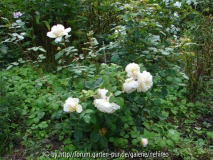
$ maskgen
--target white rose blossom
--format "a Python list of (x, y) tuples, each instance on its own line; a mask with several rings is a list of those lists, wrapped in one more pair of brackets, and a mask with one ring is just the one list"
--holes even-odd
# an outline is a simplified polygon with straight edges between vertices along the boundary
[(107, 89), (98, 89), (97, 96), (96, 95), (97, 99), (102, 99), (109, 100), (110, 97), (111, 96), (113, 95), (111, 93), (110, 96), (106, 96), (106, 95), (108, 91)]
[(96, 99), (94, 102), (95, 107), (100, 111), (104, 113), (108, 113), (109, 114), (113, 113), (118, 109), (120, 109), (120, 106), (114, 103), (110, 103), (108, 100), (102, 99)]
[(179, 16), (180, 15), (176, 12), (175, 11), (174, 16), (178, 18)]
[(138, 86), (137, 91), (140, 92), (145, 92), (152, 87), (153, 83), (152, 79), (152, 75), (148, 72), (147, 71), (143, 71), (143, 72), (139, 74), (138, 79)]
[(64, 107), (65, 108), (63, 108), (65, 112), (72, 112), (77, 111), (75, 112), (81, 113), (82, 111), (82, 107), (79, 103), (78, 105), (79, 101), (79, 99), (77, 98), (71, 98), (69, 97), (65, 102)]
[(124, 92), (129, 93), (133, 92), (134, 91), (138, 88), (138, 82), (136, 81), (132, 78), (128, 78), (127, 80), (126, 78), (124, 85), (123, 83)]
[(126, 73), (127, 71), (127, 76), (132, 78), (137, 79), (138, 76), (140, 72), (140, 68), (138, 64), (134, 63), (131, 63), (127, 65), (125, 69)]
[(62, 37), (65, 35), (69, 35), (68, 34), (71, 30), (71, 28), (70, 27), (66, 29), (65, 29), (63, 25), (59, 24), (55, 25), (51, 28), (51, 31), (47, 33), (47, 36), (51, 38), (56, 38), (55, 41), (57, 43), (62, 41)]
[(148, 139), (144, 138), (141, 138), (141, 143), (143, 147), (146, 147), (148, 143)]
[(181, 2), (176, 1), (178, 2), (174, 3), (174, 7), (181, 8)]

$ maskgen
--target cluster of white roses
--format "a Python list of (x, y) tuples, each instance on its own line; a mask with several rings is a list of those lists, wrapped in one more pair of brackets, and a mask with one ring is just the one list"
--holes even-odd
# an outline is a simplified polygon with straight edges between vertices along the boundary
[[(111, 93), (110, 96), (106, 96), (108, 90), (104, 89), (98, 89), (97, 97), (96, 95), (95, 97), (94, 104), (96, 108), (100, 111), (104, 113), (113, 113), (118, 109), (120, 109), (120, 106), (114, 103), (110, 103), (109, 101), (109, 97), (113, 95)], [(75, 112), (81, 113), (82, 111), (82, 107), (79, 103), (79, 99), (77, 98), (71, 98), (69, 97), (65, 102), (64, 107), (64, 111), (67, 112), (72, 112), (77, 111)]]
[[(145, 71), (144, 70), (141, 74), (139, 65), (134, 63), (131, 63), (126, 66), (125, 71), (127, 72), (127, 76), (131, 78), (126, 79), (124, 85), (123, 83), (124, 92), (129, 93), (130, 93), (136, 90), (137, 88), (137, 92), (145, 92), (151, 88), (153, 84), (152, 77), (152, 76), (149, 72)], [(109, 92), (107, 89), (98, 89), (97, 91), (97, 95), (95, 96), (94, 105), (98, 110), (104, 113), (108, 113), (109, 114), (113, 113), (118, 109), (120, 109), (120, 106), (115, 103), (110, 103), (109, 100), (112, 95), (112, 92), (109, 96), (105, 95)], [(72, 112), (76, 111), (79, 113), (83, 112), (82, 111), (82, 106), (77, 103), (79, 103), (79, 99), (77, 98), (68, 98), (65, 103), (64, 106), (64, 111), (67, 112)]]
[(126, 93), (130, 93), (136, 90), (137, 88), (137, 92), (145, 92), (152, 87), (153, 83), (152, 79), (152, 75), (148, 72), (146, 71), (142, 71), (144, 72), (140, 73), (140, 69), (139, 65), (134, 63), (131, 63), (126, 66), (125, 71), (127, 72), (127, 76), (131, 78), (126, 79), (124, 84), (123, 85), (124, 90)]

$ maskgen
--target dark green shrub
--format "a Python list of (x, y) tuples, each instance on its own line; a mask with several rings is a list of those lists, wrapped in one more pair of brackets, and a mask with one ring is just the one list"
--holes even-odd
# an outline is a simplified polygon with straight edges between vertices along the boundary
[(7, 92), (4, 86), (5, 86), (4, 80), (3, 82), (1, 79), (0, 84), (0, 127), (1, 125), (0, 130), (0, 154), (8, 151), (19, 141), (20, 135), (21, 130), (23, 126), (22, 122), (21, 113), (21, 97), (17, 94), (13, 94), (7, 93)]

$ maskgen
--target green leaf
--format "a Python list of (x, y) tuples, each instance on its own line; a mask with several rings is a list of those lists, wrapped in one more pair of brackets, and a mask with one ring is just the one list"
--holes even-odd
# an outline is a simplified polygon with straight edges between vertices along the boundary
[(91, 109), (87, 109), (86, 111), (85, 109), (85, 113), (90, 113), (91, 114), (95, 112)]
[(132, 145), (136, 145), (138, 143), (136, 139), (133, 139), (132, 141)]
[(39, 48), (40, 51), (45, 52), (47, 51), (43, 48)]
[(70, 119), (77, 120), (78, 118), (76, 114), (74, 113), (70, 113)]
[(174, 145), (174, 144), (171, 140), (167, 140), (166, 142), (169, 146), (173, 147)]
[(166, 118), (167, 117), (163, 114), (159, 114), (158, 117), (160, 120), (165, 120)]
[(158, 74), (162, 77), (166, 77), (166, 75), (163, 71)]
[(139, 30), (135, 30), (137, 31), (134, 31), (134, 37), (136, 38), (140, 38), (141, 36), (141, 34)]
[(36, 17), (36, 23), (39, 24), (39, 22), (40, 16), (38, 14)]
[(43, 129), (43, 128), (47, 128), (48, 126), (47, 122), (41, 122), (39, 125), (39, 127)]
[(116, 97), (116, 104), (120, 106), (124, 106), (124, 99), (121, 97)]
[(117, 86), (115, 86), (111, 88), (112, 93), (113, 92), (117, 90)]
[(169, 81), (173, 81), (173, 78), (170, 76), (169, 75), (166, 79)]
[(108, 91), (106, 94), (106, 96), (110, 96), (111, 92)]
[(98, 142), (99, 138), (99, 133), (94, 131), (90, 133), (90, 137), (91, 141), (95, 143)]
[(207, 132), (207, 137), (211, 139), (213, 142), (213, 132)]
[(37, 117), (33, 119), (34, 123), (38, 123), (40, 119)]
[(8, 70), (14, 66), (12, 65), (11, 65), (7, 67), (6, 70)]
[(123, 93), (121, 91), (117, 91), (113, 94), (116, 96), (118, 96)]
[(114, 141), (114, 144), (116, 147), (119, 146), (119, 138), (116, 137)]
[(164, 99), (167, 95), (168, 93), (168, 92), (166, 88), (162, 88), (161, 90), (161, 94)]
[(81, 130), (79, 129), (77, 130), (76, 130), (74, 134), (74, 138), (79, 141), (80, 141), (80, 140), (83, 136), (83, 134)]
[(14, 62), (10, 64), (17, 65), (20, 63)]
[(159, 145), (161, 148), (165, 148), (166, 144), (164, 140), (160, 140)]
[(59, 106), (58, 104), (54, 103), (50, 106), (55, 110), (58, 110)]
[(119, 56), (116, 54), (114, 54), (111, 58), (111, 62), (115, 63), (116, 62), (119, 60)]
[(95, 79), (97, 80), (91, 81), (87, 81), (85, 82), (85, 86), (86, 88), (94, 90), (96, 88), (101, 84), (103, 80), (101, 76), (100, 78)]
[(89, 123), (91, 118), (90, 119), (90, 115), (88, 114), (83, 117), (86, 123)]
[(170, 53), (165, 51), (161, 51), (162, 54), (165, 55), (169, 55)]
[(65, 53), (61, 52), (58, 52), (55, 56), (55, 60), (57, 60)]
[(155, 105), (160, 105), (161, 104), (161, 100), (159, 99), (155, 99), (154, 102)]
[(109, 142), (114, 142), (114, 137), (110, 137), (109, 140)]
[(108, 143), (108, 139), (106, 137), (102, 136), (99, 138), (99, 143), (104, 147), (106, 147)]
[(94, 124), (96, 124), (97, 120), (95, 116), (91, 116), (91, 120), (90, 121)]
[(50, 30), (50, 26), (48, 21), (43, 21), (46, 26), (48, 29), (49, 30)]
[(180, 133), (177, 131), (173, 129), (169, 129), (171, 130), (168, 130), (168, 135), (166, 135), (174, 141), (174, 142), (178, 142), (178, 141), (180, 138)]
[(109, 100), (110, 103), (113, 103), (115, 101), (115, 97), (113, 96), (111, 96)]
[(41, 112), (37, 114), (37, 117), (40, 119), (44, 117), (45, 113), (46, 112)]
[(59, 130), (63, 127), (62, 123), (58, 123), (55, 125), (55, 129)]
[(8, 50), (8, 47), (4, 45), (1, 45), (0, 50), (3, 54), (6, 54)]

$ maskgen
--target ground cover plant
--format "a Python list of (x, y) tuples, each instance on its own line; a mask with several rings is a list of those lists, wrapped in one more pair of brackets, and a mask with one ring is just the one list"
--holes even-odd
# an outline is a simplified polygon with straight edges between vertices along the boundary
[[(134, 158), (161, 159), (211, 159), (213, 146), (212, 78), (212, 40), (213, 32), (212, 17), (213, 5), (208, 1), (185, 0), (181, 1), (171, 0), (118, 1), (68, 0), (63, 1), (56, 0), (44, 1), (40, 0), (22, 1), (11, 0), (6, 1), (1, 2), (0, 47), (1, 68), (0, 75), (0, 125), (0, 151), (2, 159), (66, 159), (70, 157), (78, 159), (129, 159)], [(147, 155), (148, 151), (153, 155)]]

